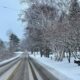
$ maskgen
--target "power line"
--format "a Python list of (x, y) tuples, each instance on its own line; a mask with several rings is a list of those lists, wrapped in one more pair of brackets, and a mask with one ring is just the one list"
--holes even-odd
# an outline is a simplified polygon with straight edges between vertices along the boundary
[(15, 9), (10, 7), (0, 5), (1, 8), (8, 9), (14, 11), (19, 11), (19, 9)]

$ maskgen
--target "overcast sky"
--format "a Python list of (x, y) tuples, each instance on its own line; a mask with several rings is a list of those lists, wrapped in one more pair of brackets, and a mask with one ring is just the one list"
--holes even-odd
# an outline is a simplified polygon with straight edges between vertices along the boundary
[[(0, 38), (5, 41), (8, 41), (8, 31), (10, 31), (10, 30), (18, 35), (19, 38), (22, 38), (23, 34), (23, 29), (24, 31), (23, 27), (24, 28), (21, 22), (19, 21), (18, 20), (18, 14), (20, 13), (21, 5), (19, 4), (19, 0), (0, 0)], [(6, 9), (6, 7), (7, 7), (7, 8)]]

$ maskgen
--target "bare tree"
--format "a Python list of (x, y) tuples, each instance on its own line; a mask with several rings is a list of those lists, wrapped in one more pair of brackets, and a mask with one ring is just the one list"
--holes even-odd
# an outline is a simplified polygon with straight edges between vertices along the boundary
[[(27, 28), (29, 36), (27, 36), (32, 38), (30, 38), (31, 40), (29, 42), (32, 40), (34, 45), (35, 42), (35, 46), (39, 48), (38, 49), (40, 50), (41, 53), (43, 51), (41, 50), (45, 48), (46, 51), (46, 48), (49, 48), (49, 42), (50, 42), (48, 38), (50, 35), (47, 35), (48, 29), (51, 27), (49, 26), (53, 26), (53, 22), (55, 21), (56, 9), (47, 5), (41, 5), (41, 4), (37, 6), (34, 4), (26, 11), (24, 11), (25, 15), (24, 17), (24, 21), (26, 21), (27, 22), (28, 20), (28, 27)], [(46, 56), (47, 54), (49, 53), (45, 51)]]
[[(79, 27), (80, 23), (80, 9), (79, 4), (77, 0), (70, 0), (72, 1), (71, 4), (69, 12), (69, 21), (70, 27), (70, 31), (69, 35), (70, 33), (69, 40), (72, 44), (70, 45), (72, 49), (74, 52), (78, 52), (80, 49), (80, 25)], [(70, 54), (71, 54), (71, 53), (70, 52)]]

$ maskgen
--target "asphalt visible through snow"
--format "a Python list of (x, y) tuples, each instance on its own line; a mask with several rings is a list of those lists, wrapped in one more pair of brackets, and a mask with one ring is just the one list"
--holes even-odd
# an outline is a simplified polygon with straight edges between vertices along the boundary
[[(29, 73), (29, 69), (28, 68), (30, 64), (30, 59), (31, 61), (34, 65), (34, 66), (42, 78), (42, 80), (59, 80), (54, 77), (56, 76), (54, 76), (44, 68), (40, 65), (37, 63), (35, 63), (37, 62), (32, 59), (27, 58), (29, 57), (22, 57), (20, 64), (18, 66), (12, 74), (8, 80), (29, 80), (29, 76), (30, 78)], [(36, 75), (34, 69), (33, 71), (33, 67), (32, 69), (30, 65), (30, 67), (32, 72), (33, 76), (34, 79), (32, 80), (41, 80), (37, 78), (40, 78), (36, 76), (38, 75)], [(34, 76), (35, 73), (36, 79)], [(29, 59), (29, 60), (28, 61), (28, 59)], [(33, 74), (33, 72), (34, 72), (34, 73)]]
[(9, 80), (29, 80), (29, 76), (28, 67), (28, 59), (27, 58), (23, 58), (20, 64), (13, 73)]

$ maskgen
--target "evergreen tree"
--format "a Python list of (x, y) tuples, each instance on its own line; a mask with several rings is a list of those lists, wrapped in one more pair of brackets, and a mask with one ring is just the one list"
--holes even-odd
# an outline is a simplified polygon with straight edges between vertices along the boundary
[(11, 33), (9, 37), (10, 37), (10, 52), (13, 52), (18, 50), (19, 46), (19, 41), (20, 41), (18, 37), (13, 33)]

